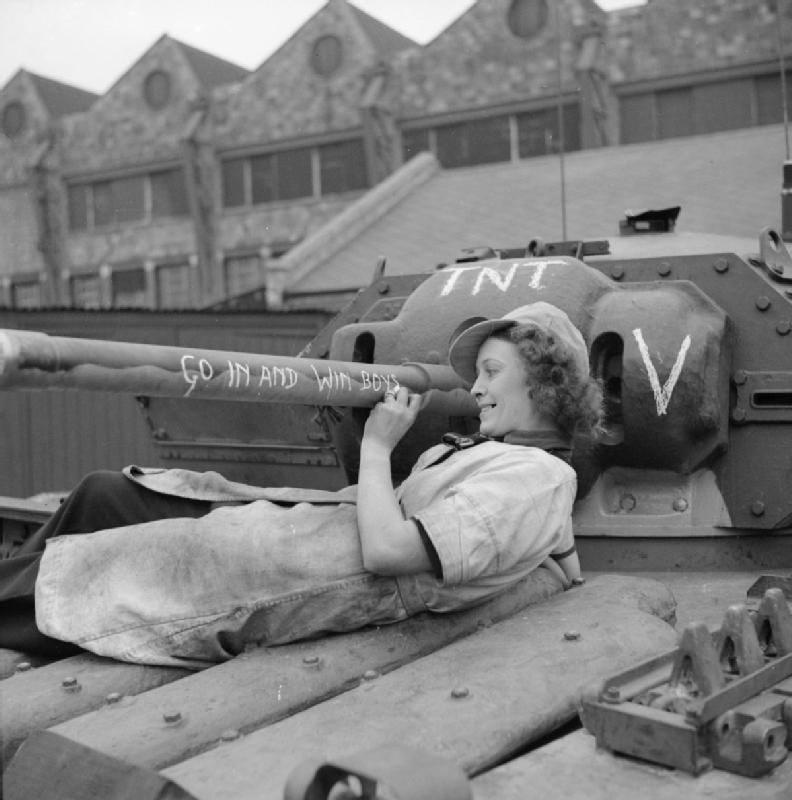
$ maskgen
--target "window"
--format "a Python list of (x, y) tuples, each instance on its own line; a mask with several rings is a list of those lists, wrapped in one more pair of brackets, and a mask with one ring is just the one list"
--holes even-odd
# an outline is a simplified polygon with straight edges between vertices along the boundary
[(250, 158), (251, 182), (251, 192), (253, 204), (310, 197), (313, 193), (311, 159), (310, 149), (305, 148), (297, 150), (285, 151)]
[(246, 159), (240, 158), (238, 159), (223, 160), (222, 165), (223, 206), (228, 208), (241, 206), (245, 205), (245, 189), (244, 174)]
[(192, 304), (191, 294), (190, 267), (188, 263), (179, 264), (159, 265), (156, 270), (157, 304), (159, 308), (170, 309), (190, 308)]
[(261, 287), (262, 283), (261, 274), (261, 260), (259, 256), (254, 254), (239, 256), (229, 256), (225, 260), (226, 293), (230, 296), (238, 295)]
[(143, 95), (146, 102), (151, 109), (158, 110), (164, 108), (168, 103), (171, 93), (171, 81), (168, 73), (161, 70), (154, 70), (146, 77), (143, 87)]
[(328, 77), (338, 70), (341, 65), (343, 58), (343, 48), (341, 40), (336, 35), (324, 35), (317, 39), (312, 48), (310, 60), (311, 66), (315, 73), (324, 77)]
[(660, 91), (656, 94), (658, 129), (658, 138), (666, 138), (689, 135), (694, 133), (693, 121), (692, 92), (690, 88), (683, 88)]
[(548, 14), (547, 0), (512, 0), (507, 16), (507, 24), (512, 33), (519, 38), (532, 38), (544, 28), (547, 22)]
[(741, 79), (703, 84), (693, 88), (694, 126), (696, 133), (704, 133), (748, 127), (752, 125), (752, 103), (753, 79)]
[[(338, 143), (280, 151), (247, 157), (222, 160), (222, 185), (223, 207), (228, 208), (294, 200), (367, 188), (368, 181), (363, 140), (358, 139)], [(319, 168), (315, 170), (315, 162)]]
[(129, 177), (99, 182), (92, 184), (93, 194), (94, 223), (96, 227), (140, 220), (144, 219), (144, 176)]
[(116, 308), (140, 308), (146, 306), (146, 287), (145, 274), (143, 266), (129, 269), (114, 269), (111, 276), (112, 298), (112, 305)]
[(507, 161), (511, 158), (509, 119), (506, 115), (487, 119), (475, 120), (439, 127), (436, 132), (437, 140), (437, 155), (442, 167), (455, 167), (494, 162)]
[(68, 187), (67, 194), (69, 228), (74, 231), (81, 230), (86, 230), (89, 226), (88, 217), (88, 213), (90, 198), (90, 191), (88, 185), (76, 185)]
[(24, 131), (26, 124), (26, 114), (24, 106), (18, 101), (11, 101), (3, 109), (0, 125), (5, 135), (10, 139), (17, 137)]
[(72, 297), (74, 306), (81, 308), (101, 308), (101, 284), (99, 276), (95, 274), (85, 275), (74, 276), (71, 280)]
[(402, 132), (402, 157), (405, 162), (420, 152), (431, 150), (429, 129), (416, 129)]
[[(757, 100), (757, 121), (759, 125), (779, 123), (783, 121), (783, 100), (780, 74), (759, 76), (755, 80), (755, 85)], [(787, 72), (785, 78), (787, 97), (787, 108), (792, 110), (792, 72)]]
[(40, 308), (42, 304), (42, 286), (37, 278), (33, 280), (21, 280), (12, 284), (12, 305), (16, 308)]
[(68, 217), (70, 230), (76, 231), (143, 221), (149, 222), (154, 219), (189, 215), (189, 210), (184, 171), (181, 167), (152, 173), (71, 185), (67, 186)]
[(364, 189), (368, 186), (365, 155), (362, 139), (325, 145), (319, 148), (321, 179), (321, 195)]
[[(557, 106), (517, 115), (518, 143), (518, 153), (520, 158), (527, 158), (560, 152), (560, 138)], [(564, 135), (564, 151), (568, 152), (580, 149), (579, 106), (575, 105), (563, 105)]]
[(189, 215), (189, 208), (183, 168), (178, 168), (150, 174), (151, 188), (151, 218), (157, 218)]

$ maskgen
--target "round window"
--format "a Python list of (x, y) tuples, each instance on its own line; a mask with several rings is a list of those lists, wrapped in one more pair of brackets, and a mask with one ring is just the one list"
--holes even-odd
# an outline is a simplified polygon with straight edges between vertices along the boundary
[(143, 88), (144, 99), (151, 108), (157, 110), (166, 106), (170, 98), (171, 92), (171, 82), (169, 74), (161, 70), (155, 70), (146, 77)]
[(507, 16), (508, 27), (515, 36), (526, 39), (535, 36), (545, 27), (548, 17), (548, 11), (547, 0), (512, 0)]
[(311, 54), (311, 66), (316, 73), (324, 77), (327, 77), (334, 73), (341, 65), (343, 58), (343, 48), (341, 40), (336, 35), (325, 35), (315, 41)]
[(4, 134), (9, 138), (14, 138), (20, 134), (24, 129), (26, 124), (26, 114), (25, 109), (21, 102), (17, 101), (12, 101), (5, 106), (2, 113), (2, 129)]

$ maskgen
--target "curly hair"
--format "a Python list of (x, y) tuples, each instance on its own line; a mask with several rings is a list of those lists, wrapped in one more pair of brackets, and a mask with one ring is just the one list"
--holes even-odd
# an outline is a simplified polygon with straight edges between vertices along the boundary
[(570, 438), (576, 435), (595, 437), (603, 432), (603, 396), (600, 384), (587, 374), (581, 375), (569, 350), (551, 334), (534, 324), (517, 325), (501, 333), (497, 333), (493, 337), (513, 342), (517, 347), (525, 367), (532, 398), (538, 409), (555, 421), (561, 431)]

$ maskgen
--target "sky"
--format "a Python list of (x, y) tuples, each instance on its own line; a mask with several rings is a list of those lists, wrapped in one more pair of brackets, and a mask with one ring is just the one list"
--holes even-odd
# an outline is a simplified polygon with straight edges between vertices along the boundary
[[(101, 94), (109, 88), (163, 33), (251, 70), (256, 68), (325, 4), (326, 0), (0, 0), (0, 88), (21, 68)], [(353, 0), (356, 6), (421, 44), (429, 42), (473, 4), (476, 0)], [(640, 4), (643, 0), (597, 0), (602, 8), (609, 9)]]

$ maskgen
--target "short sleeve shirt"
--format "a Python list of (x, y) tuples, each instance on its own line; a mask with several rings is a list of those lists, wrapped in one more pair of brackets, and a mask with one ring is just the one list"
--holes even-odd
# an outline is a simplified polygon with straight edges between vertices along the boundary
[(447, 448), (441, 445), (424, 453), (396, 493), (405, 517), (416, 519), (436, 551), (442, 570), (442, 579), (429, 574), (400, 577), (400, 584), (406, 593), (416, 592), (429, 610), (445, 611), (471, 604), (491, 595), (501, 586), (505, 589), (541, 564), (550, 555), (569, 550), (573, 545), (571, 514), (577, 487), (575, 472), (565, 462), (541, 449), (491, 441), (455, 453), (441, 463), (434, 464)]

